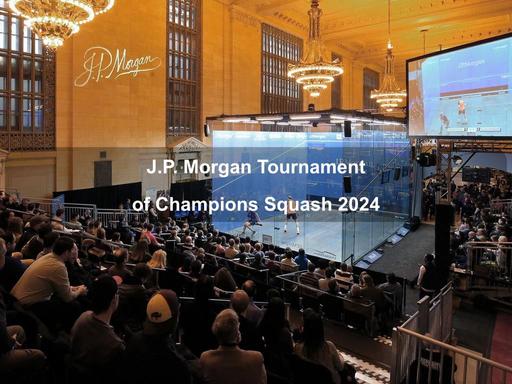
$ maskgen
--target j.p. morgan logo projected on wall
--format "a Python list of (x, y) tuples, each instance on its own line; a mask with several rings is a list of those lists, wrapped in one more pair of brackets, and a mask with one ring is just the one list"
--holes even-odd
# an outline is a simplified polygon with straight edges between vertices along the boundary
[(112, 51), (104, 47), (96, 46), (88, 49), (84, 52), (83, 72), (74, 80), (74, 85), (78, 87), (83, 87), (92, 82), (99, 82), (105, 80), (117, 79), (126, 76), (136, 77), (145, 72), (153, 71), (160, 67), (162, 63), (161, 58), (149, 55), (137, 57), (129, 57), (126, 49), (118, 49)]

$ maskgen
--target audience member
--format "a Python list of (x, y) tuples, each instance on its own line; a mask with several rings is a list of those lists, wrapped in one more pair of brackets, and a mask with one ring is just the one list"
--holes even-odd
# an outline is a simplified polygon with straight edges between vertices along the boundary
[(239, 345), (240, 349), (249, 350), (263, 351), (263, 343), (262, 338), (256, 326), (246, 318), (247, 311), (250, 301), (249, 297), (244, 290), (236, 290), (232, 295), (230, 300), (232, 309), (237, 313), (239, 319), (241, 338)]
[[(142, 330), (131, 337), (128, 343), (126, 351), (127, 382), (131, 384), (160, 383), (180, 383), (187, 384), (192, 382), (191, 373), (184, 358), (178, 351), (173, 337), (178, 323), (180, 308), (176, 294), (171, 290), (160, 290), (148, 302), (146, 310), (147, 317)], [(149, 369), (140, 369), (145, 366)]]
[(64, 327), (69, 329), (81, 312), (80, 305), (75, 301), (78, 297), (86, 294), (88, 289), (84, 286), (70, 286), (67, 269), (65, 265), (66, 261), (76, 258), (78, 250), (73, 240), (67, 237), (61, 237), (54, 243), (53, 252), (40, 258), (30, 265), (10, 293), (23, 305), (33, 311), (47, 325), (54, 325), (61, 321)]
[[(203, 353), (200, 358), (200, 365), (206, 382), (210, 384), (265, 384), (267, 381), (265, 367), (263, 363), (263, 357), (260, 352), (252, 351), (246, 351), (239, 348), (240, 338), (239, 323), (237, 314), (232, 309), (225, 309), (219, 313), (212, 326), (212, 332), (217, 339), (219, 346), (216, 350), (210, 350)], [(238, 372), (244, 374), (235, 374)]]
[(326, 341), (324, 335), (324, 327), (320, 315), (313, 310), (309, 308), (304, 311), (303, 320), (304, 324), (303, 329), (303, 341), (295, 345), (295, 353), (309, 360), (326, 367), (331, 373), (332, 379), (335, 384), (341, 384), (341, 376), (340, 374), (343, 369), (344, 363), (343, 359), (334, 345), (331, 341)]
[(263, 315), (263, 311), (256, 305), (255, 305), (253, 301), (256, 294), (256, 283), (252, 280), (248, 280), (243, 283), (242, 288), (247, 294), (250, 300), (245, 316), (249, 322), (256, 326), (260, 323)]
[(111, 317), (118, 307), (117, 282), (110, 276), (104, 275), (95, 280), (92, 284), (89, 294), (92, 310), (84, 312), (76, 321), (71, 331), (71, 357), (75, 375), (72, 382), (88, 383), (92, 382), (103, 383), (110, 383), (122, 372), (118, 372), (125, 347), (123, 342), (115, 333), (110, 324)]

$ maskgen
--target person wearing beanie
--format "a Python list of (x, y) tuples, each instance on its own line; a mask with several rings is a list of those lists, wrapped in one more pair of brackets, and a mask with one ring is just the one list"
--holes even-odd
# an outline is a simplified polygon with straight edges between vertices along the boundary
[(112, 315), (116, 310), (118, 305), (118, 283), (110, 276), (104, 275), (93, 281), (89, 294), (92, 310), (84, 312), (76, 321), (71, 331), (71, 355), (74, 377), (73, 382), (109, 382), (116, 377), (116, 368), (121, 360), (125, 347), (124, 342), (116, 335), (110, 323)]
[(262, 354), (256, 351), (248, 351), (240, 349), (238, 346), (241, 340), (241, 336), (239, 328), (239, 319), (237, 313), (231, 309), (225, 309), (218, 314), (212, 326), (212, 332), (217, 339), (219, 346), (217, 349), (207, 351), (202, 353), (200, 359), (200, 364), (206, 384), (266, 384), (267, 377)]
[(144, 323), (143, 330), (133, 335), (128, 343), (126, 352), (127, 382), (134, 384), (156, 383), (158, 382), (187, 384), (192, 382), (192, 374), (184, 357), (178, 352), (173, 338), (179, 318), (179, 303), (175, 292), (171, 290), (160, 290), (153, 295), (147, 304), (146, 313), (146, 319)]

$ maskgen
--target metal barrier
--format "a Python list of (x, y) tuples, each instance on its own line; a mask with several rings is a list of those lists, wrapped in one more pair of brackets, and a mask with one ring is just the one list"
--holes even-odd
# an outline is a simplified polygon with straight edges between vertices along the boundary
[(465, 244), (467, 261), (466, 264), (466, 270), (478, 277), (487, 279), (494, 281), (501, 279), (505, 279), (512, 280), (512, 242), (468, 242)]
[[(483, 358), (476, 354), (448, 344), (452, 336), (453, 290), (451, 282), (441, 289), (440, 293), (431, 299), (427, 296), (418, 302), (418, 311), (400, 326), (393, 329), (392, 340), (392, 352), (391, 383), (395, 384), (415, 382), (438, 383), (453, 383), (456, 370), (458, 379), (461, 374), (464, 380), (456, 382), (466, 383), (468, 372), (468, 357), (476, 360), (476, 383), (489, 383), (489, 375), (494, 368), (500, 368), (504, 373), (512, 372), (512, 369)], [(456, 365), (456, 361), (464, 361), (462, 372)], [(490, 367), (491, 372), (486, 371)], [(422, 376), (422, 382), (418, 379)]]
[[(460, 383), (464, 384), (469, 382), (478, 384), (499, 383), (504, 384), (509, 383), (512, 376), (512, 368), (483, 357), (475, 353), (437, 340), (433, 338), (403, 327), (399, 327), (394, 330), (393, 349), (406, 350), (411, 353), (408, 357), (412, 364), (403, 364), (407, 371), (402, 371), (400, 376), (392, 368), (391, 377), (391, 383), (396, 384), (413, 382), (418, 383), (438, 384), (445, 383)], [(397, 365), (397, 361), (393, 361), (393, 366)]]
[(93, 219), (97, 219), (97, 210), (96, 205), (92, 204), (70, 203), (60, 203), (56, 200), (50, 199), (27, 197), (22, 197), (30, 202), (37, 205), (39, 211), (43, 211), (49, 215), (55, 212), (56, 209), (60, 208), (64, 209), (65, 220), (70, 220), (71, 215), (75, 213), (83, 217), (89, 216)]
[(503, 213), (510, 217), (512, 216), (512, 199), (497, 199), (491, 201), (490, 204), (491, 213), (496, 215), (500, 215)]
[(108, 226), (116, 229), (119, 225), (124, 226), (128, 226), (128, 224), (134, 222), (134, 221), (143, 222), (146, 220), (147, 215), (143, 212), (137, 212), (132, 210), (118, 209), (97, 209), (97, 214), (96, 219), (100, 221), (103, 225)]

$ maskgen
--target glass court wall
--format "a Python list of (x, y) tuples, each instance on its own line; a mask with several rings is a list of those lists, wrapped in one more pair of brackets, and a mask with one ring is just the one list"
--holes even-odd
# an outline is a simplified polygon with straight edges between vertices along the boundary
[[(247, 219), (247, 211), (241, 205), (233, 211), (223, 210), (213, 214), (214, 225), (222, 232), (242, 236), (296, 250), (303, 247), (308, 254), (338, 261), (349, 259), (351, 254), (356, 259), (368, 253), (395, 233), (409, 216), (410, 186), (410, 144), (403, 124), (393, 120), (387, 121), (351, 116), (351, 136), (345, 137), (344, 122), (325, 115), (317, 116), (327, 117), (328, 123), (321, 121), (313, 124), (298, 114), (292, 120), (288, 117), (281, 117), (283, 121), (265, 121), (263, 117), (235, 117), (207, 120), (212, 133), (213, 163), (249, 164), (250, 170), (236, 170), (228, 176), (212, 173), (212, 200), (240, 202), (255, 200), (261, 224), (244, 231), (243, 224)], [(343, 163), (352, 166), (352, 173), (326, 172), (315, 172), (315, 165), (327, 164), (336, 167)], [(300, 205), (296, 211), (297, 223), (285, 214), (286, 202), (289, 196)], [(325, 209), (315, 211), (314, 204)]]

